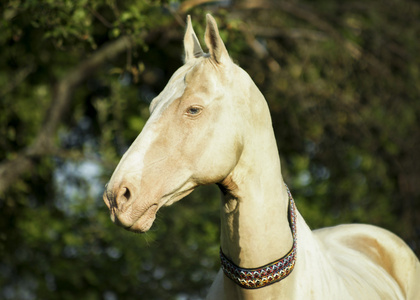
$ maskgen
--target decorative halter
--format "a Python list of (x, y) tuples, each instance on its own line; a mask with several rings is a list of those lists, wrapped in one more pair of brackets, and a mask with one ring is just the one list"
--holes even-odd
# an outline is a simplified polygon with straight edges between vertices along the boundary
[(226, 276), (243, 288), (248, 289), (256, 289), (264, 287), (280, 281), (284, 279), (293, 271), (296, 261), (296, 246), (297, 242), (296, 225), (296, 208), (291, 194), (286, 184), (285, 183), (289, 199), (289, 223), (292, 231), (293, 239), (293, 246), (287, 255), (275, 261), (261, 267), (255, 268), (243, 268), (236, 265), (226, 257), (221, 248), (220, 249), (221, 266)]

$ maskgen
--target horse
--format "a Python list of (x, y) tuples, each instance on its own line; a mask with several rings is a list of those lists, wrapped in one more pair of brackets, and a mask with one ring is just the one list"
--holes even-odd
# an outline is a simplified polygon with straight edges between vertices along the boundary
[(278, 150), (268, 106), (264, 97), (248, 74), (232, 61), (222, 40), (215, 20), (209, 13), (206, 18), (205, 43), (210, 52), (203, 52), (188, 15), (184, 43), (185, 55), (184, 64), (173, 75), (164, 89), (150, 104), (150, 116), (143, 129), (121, 159), (107, 185), (103, 198), (110, 211), (112, 221), (128, 230), (140, 233), (148, 231), (152, 225), (159, 209), (179, 201), (200, 185), (217, 184), (220, 188), (222, 197), (220, 206), (221, 222), (220, 252), (221, 268), (210, 288), (207, 299), (402, 299), (420, 299), (420, 262), (409, 247), (393, 233), (375, 226), (358, 224), (337, 226), (311, 231), (296, 207), (292, 195), (283, 181)]

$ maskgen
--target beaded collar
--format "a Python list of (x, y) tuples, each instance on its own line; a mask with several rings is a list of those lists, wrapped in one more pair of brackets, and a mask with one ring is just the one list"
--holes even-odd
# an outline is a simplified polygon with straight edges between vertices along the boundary
[(296, 247), (297, 242), (296, 225), (296, 208), (291, 194), (286, 184), (286, 187), (289, 199), (289, 223), (292, 231), (293, 239), (293, 246), (287, 255), (275, 261), (263, 266), (255, 268), (243, 268), (236, 265), (226, 257), (221, 248), (220, 249), (221, 266), (226, 276), (243, 288), (248, 289), (256, 289), (264, 287), (280, 281), (284, 279), (293, 271), (296, 261)]

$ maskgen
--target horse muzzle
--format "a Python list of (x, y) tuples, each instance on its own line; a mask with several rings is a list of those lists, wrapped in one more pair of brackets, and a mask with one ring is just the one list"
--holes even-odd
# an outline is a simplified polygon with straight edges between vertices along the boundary
[(152, 203), (148, 205), (143, 204), (139, 205), (139, 201), (135, 201), (133, 191), (130, 187), (124, 185), (114, 189), (107, 187), (103, 195), (103, 199), (110, 211), (110, 215), (111, 219), (115, 224), (120, 226), (127, 230), (140, 233), (143, 233), (149, 230), (155, 220), (158, 207), (157, 203)]

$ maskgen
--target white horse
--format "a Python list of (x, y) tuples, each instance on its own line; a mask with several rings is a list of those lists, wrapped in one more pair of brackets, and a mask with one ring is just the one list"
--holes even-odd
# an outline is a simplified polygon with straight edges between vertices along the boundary
[(131, 231), (146, 232), (151, 226), (159, 209), (183, 198), (199, 185), (217, 183), (222, 190), (221, 211), (221, 259), (222, 267), (210, 289), (208, 299), (370, 299), (420, 299), (420, 263), (414, 254), (402, 240), (388, 231), (370, 225), (344, 225), (311, 231), (297, 210), (282, 177), (279, 157), (268, 107), (263, 96), (246, 72), (232, 62), (221, 38), (215, 20), (208, 14), (205, 41), (210, 53), (204, 53), (194, 32), (189, 18), (184, 40), (185, 64), (175, 72), (165, 88), (150, 104), (151, 115), (143, 130), (125, 154), (114, 172), (104, 195), (104, 200), (111, 212), (111, 220)]

